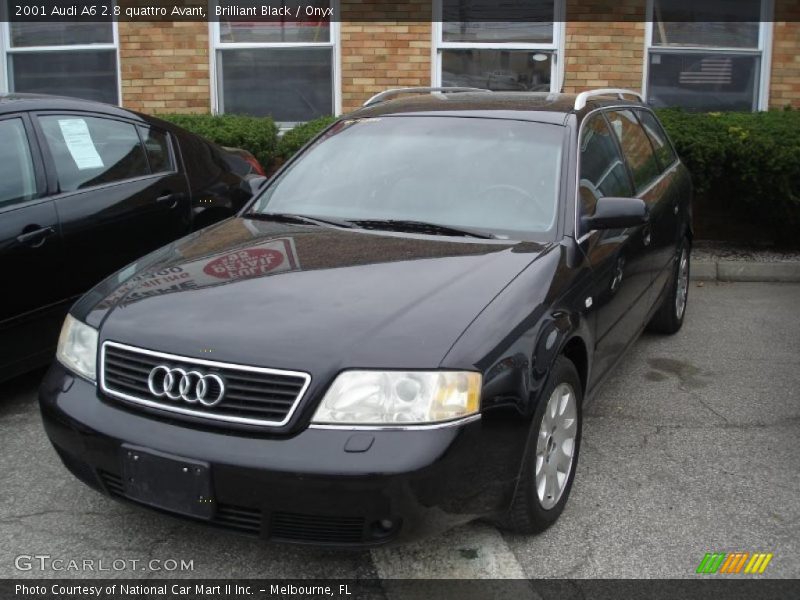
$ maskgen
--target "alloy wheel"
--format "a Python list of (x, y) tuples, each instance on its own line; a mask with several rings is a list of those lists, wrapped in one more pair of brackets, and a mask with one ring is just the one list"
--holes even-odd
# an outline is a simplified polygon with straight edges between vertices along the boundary
[(578, 429), (576, 393), (568, 383), (561, 383), (553, 391), (547, 403), (538, 434), (536, 449), (535, 479), (536, 491), (541, 506), (547, 510), (552, 508), (557, 504), (565, 489), (573, 466), (573, 460)]
[(677, 319), (682, 319), (686, 306), (688, 293), (689, 279), (689, 256), (685, 248), (681, 252), (677, 278), (677, 285), (675, 301), (675, 308)]

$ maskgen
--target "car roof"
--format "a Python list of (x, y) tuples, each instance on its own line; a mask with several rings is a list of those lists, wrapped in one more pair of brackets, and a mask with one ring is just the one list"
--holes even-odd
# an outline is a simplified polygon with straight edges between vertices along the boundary
[(349, 116), (353, 118), (363, 118), (406, 115), (479, 117), (488, 118), (500, 118), (558, 124), (564, 124), (569, 115), (575, 114), (579, 120), (594, 109), (606, 106), (619, 106), (644, 107), (642, 103), (610, 97), (593, 96), (588, 99), (585, 107), (578, 111), (574, 110), (577, 94), (534, 92), (477, 92), (429, 93), (410, 95), (396, 99), (383, 101), (357, 110)]
[(112, 105), (99, 102), (70, 97), (40, 94), (15, 93), (0, 94), (0, 114), (5, 114), (13, 112), (45, 110), (71, 110), (100, 113), (108, 115), (140, 120), (147, 120), (144, 115)]

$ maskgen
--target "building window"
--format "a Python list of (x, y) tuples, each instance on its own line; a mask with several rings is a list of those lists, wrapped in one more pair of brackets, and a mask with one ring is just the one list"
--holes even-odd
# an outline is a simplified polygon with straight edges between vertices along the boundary
[(647, 99), (656, 107), (677, 106), (696, 111), (739, 110), (748, 111), (768, 108), (769, 57), (771, 45), (771, 0), (734, 0), (710, 3), (663, 0), (648, 0), (649, 17), (646, 38), (647, 47), (645, 72)]
[(120, 103), (116, 24), (110, 20), (105, 22), (1, 22), (0, 47), (3, 51), (4, 81), (5, 87), (9, 92), (54, 94), (81, 98), (113, 104)]
[[(251, 22), (226, 20), (223, 15), (218, 22), (212, 24), (212, 39), (215, 57), (215, 96), (213, 100), (216, 112), (269, 116), (282, 125), (287, 126), (340, 112), (337, 45), (338, 25), (335, 11), (333, 18), (309, 18), (299, 22), (292, 17), (284, 20)], [(301, 4), (304, 11), (307, 6), (320, 9), (333, 8), (336, 12), (338, 3), (328, 0), (317, 0)], [(297, 2), (288, 1), (285, 5), (297, 7)]]
[[(514, 0), (500, 4), (493, 0), (435, 0), (434, 44), (436, 49), (433, 71), (433, 85), (449, 87), (471, 87), (501, 91), (560, 91), (564, 70), (558, 65), (563, 54), (564, 25), (564, 0)], [(518, 18), (511, 22), (498, 21), (496, 12), (499, 8), (506, 14), (515, 14)]]

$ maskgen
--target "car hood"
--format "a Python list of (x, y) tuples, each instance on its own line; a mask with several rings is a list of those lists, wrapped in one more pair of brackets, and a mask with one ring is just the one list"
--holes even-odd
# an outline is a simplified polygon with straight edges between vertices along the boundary
[(538, 243), (427, 236), (296, 225), (234, 218), (173, 243), (125, 269), (96, 288), (72, 310), (74, 315), (101, 329), (101, 340), (112, 340), (159, 351), (235, 363), (318, 372), (348, 368), (429, 368), (438, 366), (452, 344), (493, 298), (546, 249)]

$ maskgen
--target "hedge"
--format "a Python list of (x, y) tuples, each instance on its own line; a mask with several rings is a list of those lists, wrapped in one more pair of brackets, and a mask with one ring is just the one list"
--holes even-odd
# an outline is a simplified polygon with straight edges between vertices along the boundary
[(336, 120), (334, 116), (325, 116), (297, 126), (285, 133), (280, 139), (278, 143), (277, 156), (284, 161), (290, 158), (310, 140)]
[(269, 118), (227, 114), (223, 115), (197, 114), (161, 114), (159, 118), (168, 121), (206, 138), (220, 145), (245, 149), (252, 153), (266, 170), (273, 163), (276, 153), (278, 142), (278, 128), (273, 120)]
[(797, 245), (800, 239), (797, 232), (800, 225), (800, 111), (791, 110), (748, 113), (690, 113), (675, 109), (662, 109), (657, 111), (680, 156), (692, 174), (696, 195), (695, 210), (703, 210), (705, 204), (725, 208), (731, 219), (746, 219), (768, 231), (775, 242)]
[[(792, 110), (749, 113), (690, 113), (675, 109), (658, 109), (657, 113), (674, 143), (679, 154), (691, 172), (696, 192), (695, 213), (702, 213), (708, 206), (723, 214), (725, 219), (756, 224), (775, 241), (785, 244), (800, 245), (800, 141), (800, 111)], [(334, 117), (323, 117), (296, 127), (279, 138), (277, 128), (272, 119), (230, 115), (161, 115), (166, 119), (223, 145), (241, 147), (252, 152), (268, 172), (273, 171), (305, 144), (334, 121)]]

